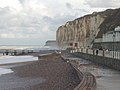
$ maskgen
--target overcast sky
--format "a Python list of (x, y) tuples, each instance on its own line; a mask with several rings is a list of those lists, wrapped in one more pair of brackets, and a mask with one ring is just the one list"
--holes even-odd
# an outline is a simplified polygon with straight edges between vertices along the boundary
[(46, 40), (55, 40), (56, 36), (56, 31), (58, 27), (68, 21), (73, 20), (78, 17), (91, 13), (95, 11), (102, 11), (109, 8), (119, 8), (120, 6), (120, 0), (0, 0), (0, 45), (42, 45), (44, 44)]

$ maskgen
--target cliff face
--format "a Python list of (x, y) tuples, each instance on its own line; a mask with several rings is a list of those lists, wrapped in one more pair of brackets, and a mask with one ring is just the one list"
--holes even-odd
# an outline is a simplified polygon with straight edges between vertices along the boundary
[(95, 38), (101, 38), (104, 32), (105, 34), (108, 31), (110, 31), (114, 29), (115, 27), (120, 26), (120, 9), (108, 9), (108, 10), (101, 12), (95, 12), (89, 15), (84, 16), (76, 19), (74, 21), (70, 21), (66, 23), (66, 24), (59, 27), (56, 33), (56, 37), (58, 45), (61, 47), (75, 46), (74, 45), (74, 43), (77, 43), (77, 46), (80, 47), (88, 47), (92, 46), (93, 43)]

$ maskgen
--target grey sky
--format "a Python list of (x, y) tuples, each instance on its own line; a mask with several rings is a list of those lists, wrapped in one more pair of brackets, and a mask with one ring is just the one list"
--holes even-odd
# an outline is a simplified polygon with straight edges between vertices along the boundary
[(0, 0), (0, 45), (6, 45), (4, 44), (10, 45), (14, 45), (18, 44), (20, 45), (24, 44), (37, 45), (45, 44), (43, 43), (47, 40), (55, 39), (55, 34), (58, 27), (68, 21), (72, 20), (76, 18), (95, 11), (99, 11), (104, 10), (110, 8), (119, 8), (120, 4), (120, 0), (91, 0), (57, 0), (59, 1), (55, 0)]

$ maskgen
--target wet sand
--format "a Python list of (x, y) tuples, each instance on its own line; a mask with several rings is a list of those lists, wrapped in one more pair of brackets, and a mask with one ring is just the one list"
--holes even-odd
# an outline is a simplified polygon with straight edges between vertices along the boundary
[(80, 80), (78, 78), (77, 73), (71, 65), (67, 63), (62, 59), (60, 55), (56, 54), (52, 54), (52, 55), (41, 56), (39, 60), (31, 63), (27, 63), (19, 65), (20, 66), (14, 66), (10, 68), (15, 72), (13, 73), (12, 73), (0, 76), (0, 90), (72, 90), (79, 84)]

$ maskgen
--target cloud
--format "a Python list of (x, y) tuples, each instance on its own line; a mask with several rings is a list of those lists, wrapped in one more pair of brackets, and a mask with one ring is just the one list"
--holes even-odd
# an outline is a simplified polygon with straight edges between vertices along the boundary
[(68, 9), (72, 9), (73, 7), (70, 3), (66, 3), (66, 5)]
[[(5, 0), (5, 2), (2, 0), (0, 0), (0, 42), (1, 42), (0, 44), (6, 44), (7, 41), (7, 44), (12, 44), (12, 43), (21, 44), (26, 42), (29, 44), (41, 44), (40, 40), (42, 43), (49, 39), (55, 39), (56, 37), (56, 31), (59, 26), (66, 23), (66, 22), (74, 19), (81, 16), (87, 14), (85, 13), (90, 13), (95, 10), (93, 9), (96, 8), (97, 11), (99, 9), (96, 7), (102, 7), (101, 5), (103, 4), (102, 1), (94, 0), (93, 1), (87, 0), (58, 0), (60, 1), (52, 0), (12, 0), (12, 2), (11, 4), (10, 0)], [(111, 2), (115, 4), (113, 5), (117, 5), (118, 1), (116, 0), (117, 3), (113, 2)], [(107, 5), (104, 4), (103, 6), (107, 7)], [(108, 6), (110, 6), (111, 4), (110, 2)], [(30, 42), (28, 42), (26, 41), (30, 40)], [(10, 43), (9, 39), (12, 42)], [(112, 1), (114, 0), (110, 0)], [(10, 2), (10, 4), (8, 3)], [(33, 39), (33, 43), (32, 41)]]
[(4, 8), (5, 7), (9, 7), (16, 8), (16, 12), (17, 11), (21, 10), (21, 5), (19, 1), (20, 0), (0, 0), (0, 7)]
[(93, 1), (89, 0), (86, 0), (86, 4), (93, 8), (115, 8), (120, 6), (120, 0), (108, 0), (110, 1), (106, 0), (91, 0)]

